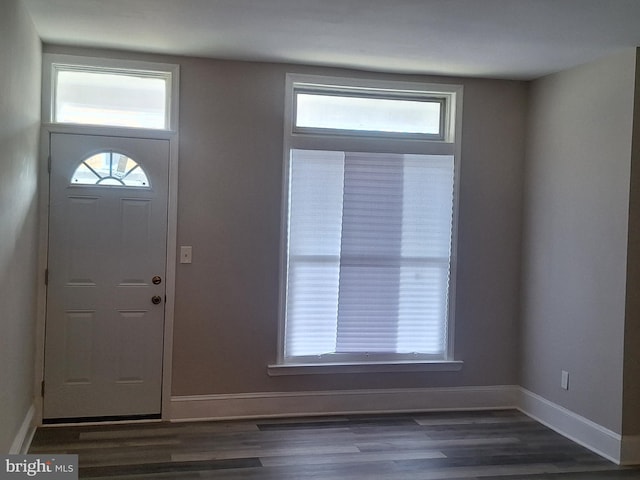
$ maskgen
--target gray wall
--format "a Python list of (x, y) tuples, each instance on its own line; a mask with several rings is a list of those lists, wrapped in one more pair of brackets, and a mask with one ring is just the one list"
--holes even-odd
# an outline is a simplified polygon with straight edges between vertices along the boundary
[[(631, 139), (636, 57), (635, 49), (535, 81), (531, 87), (528, 148), (526, 167), (523, 262), (523, 285), (521, 386), (618, 433), (622, 432), (623, 357), (631, 153)], [(560, 388), (561, 369), (570, 372), (570, 387), (568, 391)]]
[(182, 61), (180, 150), (179, 243), (194, 246), (194, 264), (178, 266), (174, 364), (174, 395), (218, 393), (369, 388), (515, 384), (517, 379), (515, 340), (519, 290), (519, 258), (523, 137), (526, 88), (522, 83), (460, 80), (465, 85), (459, 245), (460, 268), (457, 287), (456, 356), (465, 361), (463, 372), (447, 373), (332, 375), (269, 378), (265, 366), (275, 361), (277, 349), (278, 281), (282, 185), (284, 77), (286, 72), (355, 76), (372, 76), (360, 73), (277, 65), (191, 60)]
[(632, 145), (630, 195), (628, 237), (627, 282), (627, 293), (625, 327), (624, 353), (623, 419), (622, 432), (625, 435), (640, 435), (640, 286), (640, 94), (640, 73), (638, 69), (640, 62), (640, 49), (636, 51), (636, 79), (634, 103), (634, 113)]
[(0, 453), (8, 451), (23, 420), (33, 402), (34, 360), (36, 309), (37, 214), (37, 184), (38, 136), (40, 124), (40, 91), (41, 45), (30, 19), (19, 0), (3, 0), (0, 9), (0, 111), (0, 367)]
[[(250, 392), (378, 388), (517, 384), (517, 324), (520, 288), (521, 200), (527, 84), (523, 82), (396, 76), (286, 65), (140, 55), (49, 46), (46, 51), (172, 62), (181, 64), (178, 244), (193, 246), (193, 265), (178, 265), (174, 341), (173, 395), (185, 395)], [(462, 372), (340, 375), (310, 375), (295, 377), (268, 377), (266, 367), (276, 359), (277, 348), (280, 218), (282, 188), (284, 89), (286, 72), (464, 83), (463, 151), (460, 200), (459, 265), (457, 290), (455, 356), (465, 361)]]

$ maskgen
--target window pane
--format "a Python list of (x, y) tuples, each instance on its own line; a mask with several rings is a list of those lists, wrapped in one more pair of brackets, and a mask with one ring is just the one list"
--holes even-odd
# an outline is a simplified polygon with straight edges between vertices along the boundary
[(84, 162), (78, 166), (73, 175), (71, 183), (76, 184), (86, 185), (97, 184), (101, 178), (98, 173), (90, 169), (88, 165)]
[(395, 133), (437, 135), (441, 135), (441, 103), (437, 101), (425, 101), (383, 98), (361, 97), (305, 93), (297, 93), (296, 127), (341, 130), (385, 132)]
[(454, 161), (451, 155), (411, 155), (292, 150), (290, 169), (289, 244), (285, 338), (285, 358), (307, 356), (303, 361), (318, 361), (318, 355), (396, 355), (422, 355), (431, 358), (445, 358), (447, 342), (448, 301), (453, 204)]
[(344, 152), (293, 150), (291, 154), (290, 175), (289, 254), (287, 309), (287, 331), (285, 349), (285, 356), (298, 356), (331, 353), (335, 350), (338, 302), (339, 263), (344, 169)]
[(71, 184), (84, 185), (105, 185), (135, 187), (150, 187), (148, 178), (144, 171), (139, 164), (132, 159), (123, 154), (112, 152), (101, 152), (86, 159), (77, 167), (71, 179)]
[(336, 340), (338, 296), (339, 260), (326, 260), (298, 258), (290, 262), (288, 277), (290, 292), (288, 296), (287, 311), (287, 329), (285, 349), (285, 355), (289, 357), (294, 356), (320, 355), (333, 353), (336, 348)]
[(344, 152), (335, 152), (300, 150), (292, 150), (291, 155), (290, 180), (290, 209), (289, 232), (290, 237), (289, 252), (291, 256), (310, 255), (332, 255), (338, 257), (340, 253), (341, 220), (343, 199)]
[(346, 353), (361, 352), (396, 352), (397, 321), (400, 280), (400, 259), (402, 238), (403, 186), (403, 156), (396, 154), (375, 154), (347, 153), (345, 157), (344, 204), (342, 216), (342, 235), (341, 244), (339, 326), (338, 351)]
[(402, 256), (407, 257), (428, 257), (447, 258), (450, 254), (450, 240), (452, 233), (452, 214), (454, 171), (454, 156), (438, 155), (404, 155), (402, 230)]
[(400, 274), (399, 307), (397, 339), (396, 347), (398, 352), (408, 353), (415, 352), (426, 352), (437, 353), (446, 351), (447, 323), (442, 320), (447, 318), (448, 304), (448, 296), (443, 292), (448, 292), (449, 282), (449, 262), (444, 260), (441, 264), (433, 263), (407, 261), (403, 263)]
[(167, 129), (167, 78), (137, 76), (132, 74), (65, 70), (58, 70), (55, 97), (54, 122), (114, 126), (159, 129)]
[[(449, 292), (449, 259), (451, 250), (454, 161), (453, 156), (421, 155), (405, 155), (403, 186), (404, 205), (402, 217), (402, 255), (405, 259), (402, 264), (400, 279), (399, 320), (397, 347), (399, 351), (410, 352), (423, 350), (436, 352), (445, 350), (446, 323), (441, 320), (447, 317), (448, 297), (441, 292)], [(432, 259), (427, 262), (421, 259)]]

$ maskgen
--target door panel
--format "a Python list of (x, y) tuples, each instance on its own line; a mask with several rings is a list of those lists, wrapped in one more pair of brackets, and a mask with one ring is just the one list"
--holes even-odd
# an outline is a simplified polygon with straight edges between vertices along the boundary
[(92, 380), (92, 368), (93, 360), (92, 356), (93, 346), (92, 341), (93, 337), (92, 333), (95, 322), (95, 312), (67, 312), (64, 325), (65, 341), (65, 375), (64, 382), (66, 385), (81, 384), (89, 384)]
[(128, 255), (122, 255), (119, 259), (118, 280), (120, 286), (147, 285), (150, 279), (144, 278), (141, 274), (149, 271), (150, 265), (153, 261), (153, 252), (146, 247), (155, 240), (151, 237), (152, 227), (151, 204), (150, 200), (132, 199), (122, 199), (121, 208), (121, 234), (119, 240), (118, 251), (126, 251)]
[(64, 237), (64, 243), (70, 247), (58, 253), (66, 256), (66, 259), (61, 258), (63, 265), (67, 271), (64, 277), (68, 286), (96, 286), (96, 279), (91, 277), (99, 271), (98, 265), (99, 257), (95, 255), (93, 248), (97, 243), (99, 230), (89, 228), (98, 216), (99, 199), (94, 197), (81, 197), (69, 196), (67, 206), (69, 213), (67, 221), (68, 228), (61, 232)]
[[(164, 319), (164, 301), (154, 305), (150, 298), (157, 296), (164, 300), (165, 282), (155, 285), (151, 279), (157, 275), (164, 280), (166, 269), (167, 204), (169, 141), (69, 134), (51, 134), (51, 165), (48, 284), (45, 353), (45, 389), (43, 415), (45, 419), (147, 415), (160, 414)], [(78, 176), (73, 174), (83, 161), (100, 152), (106, 152), (98, 180), (113, 171), (108, 181), (91, 185), (73, 183)], [(136, 161), (149, 180), (149, 184), (126, 186), (121, 180), (126, 173), (126, 163), (120, 153)], [(87, 168), (97, 168), (95, 159), (83, 168), (82, 179), (92, 177)]]

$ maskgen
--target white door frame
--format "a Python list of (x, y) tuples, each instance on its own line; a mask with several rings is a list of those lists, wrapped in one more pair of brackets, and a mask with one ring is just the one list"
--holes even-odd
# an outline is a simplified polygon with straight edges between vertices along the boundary
[(96, 135), (148, 139), (163, 139), (169, 141), (169, 180), (167, 231), (166, 286), (162, 386), (162, 401), (161, 420), (169, 421), (171, 395), (173, 328), (174, 320), (177, 236), (177, 199), (178, 177), (178, 132), (172, 131), (52, 124), (43, 124), (41, 128), (39, 182), (39, 228), (38, 288), (34, 392), (35, 418), (36, 425), (42, 425), (43, 411), (42, 383), (44, 378), (44, 357), (47, 289), (45, 282), (45, 273), (48, 263), (49, 205), (49, 167), (50, 137), (52, 133)]

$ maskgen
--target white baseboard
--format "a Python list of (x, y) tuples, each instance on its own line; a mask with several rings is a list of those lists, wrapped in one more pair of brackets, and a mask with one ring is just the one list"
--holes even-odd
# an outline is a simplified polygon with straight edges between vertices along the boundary
[(33, 404), (27, 412), (19, 430), (16, 435), (8, 453), (11, 454), (26, 454), (30, 446), (36, 428), (34, 423), (35, 407)]
[(303, 392), (281, 392), (188, 396), (176, 396), (171, 399), (171, 421), (227, 419), (266, 417), (307, 416), (347, 414), (414, 412), (440, 410), (468, 410), (516, 408), (519, 386), (501, 386), (441, 388), (366, 390)]
[(518, 409), (529, 416), (575, 442), (582, 445), (596, 453), (618, 464), (621, 464), (621, 446), (622, 436), (590, 420), (525, 389), (520, 387), (520, 397), (518, 403)]

